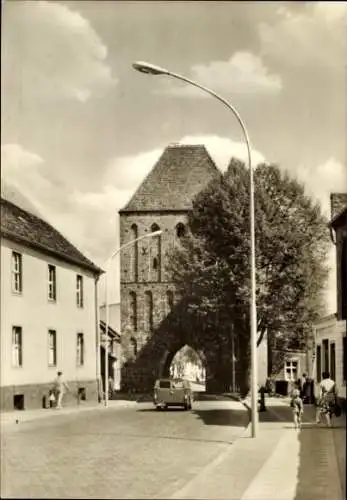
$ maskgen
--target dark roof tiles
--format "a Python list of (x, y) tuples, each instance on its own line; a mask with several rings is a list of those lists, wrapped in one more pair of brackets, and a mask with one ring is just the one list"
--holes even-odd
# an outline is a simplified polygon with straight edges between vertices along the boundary
[(28, 246), (57, 257), (61, 259), (97, 273), (102, 273), (103, 271), (87, 258), (51, 225), (32, 213), (22, 209), (13, 203), (1, 197), (1, 235), (11, 240), (17, 241)]
[(174, 144), (167, 147), (153, 168), (136, 191), (128, 203), (120, 212), (157, 211), (174, 211), (181, 210), (185, 211), (191, 209), (193, 199), (206, 185), (211, 180), (217, 176), (221, 175), (206, 149), (203, 145), (184, 145)]

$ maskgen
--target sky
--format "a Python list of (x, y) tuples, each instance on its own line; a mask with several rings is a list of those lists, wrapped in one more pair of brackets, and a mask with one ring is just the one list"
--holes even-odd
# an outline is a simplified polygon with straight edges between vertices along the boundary
[[(230, 112), (212, 97), (168, 77), (143, 75), (133, 70), (132, 62), (141, 60), (162, 66), (208, 86), (233, 103), (246, 123), (252, 145), (254, 163), (265, 161), (275, 163), (305, 184), (309, 194), (321, 203), (324, 213), (329, 217), (329, 193), (347, 191), (347, 2), (197, 2), (27, 1), (5, 0), (3, 4), (1, 61), (2, 79), (1, 141), (2, 191), (6, 197), (42, 215), (93, 261), (102, 266), (118, 244), (118, 210), (124, 206), (169, 143), (205, 144), (220, 170), (224, 170), (232, 156), (246, 160), (246, 149), (240, 126)], [(332, 246), (330, 257), (332, 269), (326, 295), (328, 312), (336, 312), (334, 251)], [(111, 300), (120, 300), (116, 277)], [(113, 273), (115, 277), (119, 265), (116, 261)]]

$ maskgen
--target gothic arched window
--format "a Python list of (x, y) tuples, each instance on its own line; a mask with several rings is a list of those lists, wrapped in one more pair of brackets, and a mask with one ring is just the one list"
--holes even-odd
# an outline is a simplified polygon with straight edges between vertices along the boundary
[(181, 238), (185, 235), (186, 230), (185, 225), (182, 223), (178, 223), (176, 226), (176, 236), (179, 240)]
[(132, 348), (132, 352), (133, 356), (137, 356), (137, 340), (133, 337), (131, 337), (130, 341)]
[[(161, 281), (161, 234), (154, 236), (150, 239), (152, 240), (150, 248), (151, 248), (150, 260), (151, 272), (151, 281)], [(160, 229), (158, 225), (154, 223), (151, 227), (151, 232), (159, 231)]]
[(153, 299), (152, 292), (150, 291), (146, 291), (145, 294), (145, 330), (148, 331), (152, 331), (153, 329)]
[(129, 319), (131, 327), (133, 331), (137, 331), (137, 300), (136, 293), (134, 292), (130, 292), (129, 295)]
[(134, 241), (134, 242), (130, 247), (130, 280), (136, 282), (138, 281), (138, 242), (133, 240), (137, 240), (138, 236), (138, 229), (136, 224), (132, 224), (131, 228), (130, 229), (130, 241)]
[(174, 303), (174, 295), (172, 291), (170, 290), (169, 289), (166, 293), (166, 310), (168, 315), (172, 311)]

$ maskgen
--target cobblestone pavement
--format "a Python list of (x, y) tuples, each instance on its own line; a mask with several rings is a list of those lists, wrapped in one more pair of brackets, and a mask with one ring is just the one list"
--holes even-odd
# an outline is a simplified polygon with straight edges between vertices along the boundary
[(150, 403), (143, 403), (117, 410), (112, 408), (60, 414), (58, 418), (44, 418), (2, 427), (1, 497), (23, 498), (168, 498), (225, 451), (243, 431), (248, 422), (248, 416), (242, 404), (224, 398), (219, 401), (208, 401), (196, 402), (192, 412), (170, 410), (163, 412), (155, 411)]

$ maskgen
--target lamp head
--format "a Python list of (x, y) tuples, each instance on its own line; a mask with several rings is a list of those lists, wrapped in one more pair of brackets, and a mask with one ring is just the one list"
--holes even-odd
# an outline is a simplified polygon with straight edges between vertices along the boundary
[(142, 73), (154, 75), (162, 75), (170, 73), (165, 69), (155, 65), (146, 62), (140, 61), (133, 63), (133, 68), (138, 71)]

